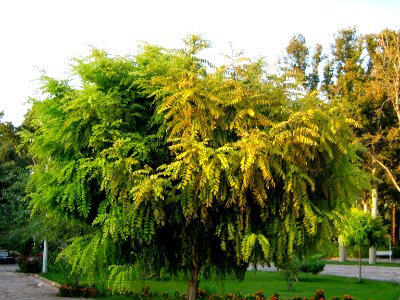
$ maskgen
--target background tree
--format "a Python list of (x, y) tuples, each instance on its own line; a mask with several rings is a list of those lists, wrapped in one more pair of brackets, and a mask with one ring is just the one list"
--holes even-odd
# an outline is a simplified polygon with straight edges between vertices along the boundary
[(306, 70), (309, 64), (309, 50), (306, 44), (306, 41), (304, 36), (300, 34), (293, 36), (286, 48), (287, 55), (284, 60), (286, 65), (287, 65), (287, 69), (292, 76), (298, 79), (299, 82), (303, 82), (304, 87), (307, 87), (306, 78)]
[(375, 141), (380, 145), (380, 152), (374, 157), (375, 163), (386, 173), (387, 183), (393, 188), (385, 188), (386, 194), (391, 194), (388, 201), (385, 201), (386, 207), (390, 207), (392, 211), (392, 240), (395, 244), (397, 240), (396, 229), (396, 205), (398, 205), (400, 188), (399, 183), (399, 167), (398, 154), (399, 148), (398, 139), (400, 124), (400, 104), (399, 100), (400, 86), (400, 32), (387, 29), (378, 34), (368, 36), (368, 43), (370, 51), (371, 63), (371, 78), (371, 93), (375, 93), (382, 104), (377, 111), (382, 128), (380, 134)]
[[(364, 35), (359, 35), (354, 27), (339, 31), (335, 36), (335, 39), (331, 46), (331, 52), (328, 57), (320, 52), (315, 52), (317, 59), (324, 67), (320, 86), (314, 84), (327, 101), (347, 106), (347, 115), (357, 121), (355, 131), (357, 138), (365, 147), (364, 157), (364, 168), (377, 178), (382, 178), (382, 181), (375, 180), (371, 191), (363, 197), (362, 201), (366, 210), (370, 209), (374, 216), (378, 215), (378, 209), (384, 220), (391, 219), (392, 223), (392, 241), (396, 243), (396, 235), (398, 235), (396, 216), (396, 205), (399, 201), (397, 180), (398, 174), (398, 119), (397, 115), (398, 103), (397, 93), (399, 84), (398, 31), (385, 30), (378, 34)], [(313, 63), (307, 63), (305, 37), (294, 36), (287, 49), (288, 55), (286, 68), (290, 71), (286, 74), (297, 74), (292, 70), (316, 70)], [(303, 58), (302, 63), (296, 63), (301, 56)], [(308, 94), (311, 90), (304, 89), (303, 93)], [(372, 263), (375, 259), (375, 255), (370, 255)], [(318, 73), (314, 73), (315, 77), (319, 78)], [(310, 73), (307, 78), (314, 78)], [(295, 55), (301, 52), (305, 55)], [(390, 216), (387, 212), (391, 209)], [(302, 71), (296, 73), (304, 74)], [(296, 78), (305, 78), (301, 76)], [(292, 50), (297, 47), (296, 51)]]
[(319, 70), (320, 63), (326, 58), (322, 53), (323, 48), (321, 44), (317, 44), (315, 47), (310, 60), (310, 50), (306, 43), (306, 39), (303, 35), (300, 34), (293, 36), (286, 48), (286, 55), (284, 58), (284, 71), (289, 78), (294, 78), (296, 82), (301, 84), (301, 85), (306, 92), (318, 91), (320, 81)]
[(312, 95), (291, 100), (276, 77), (266, 74), (261, 61), (251, 62), (241, 58), (232, 65), (210, 69), (211, 64), (197, 57), (198, 52), (210, 46), (208, 42), (194, 36), (185, 40), (185, 49), (172, 50), (146, 45), (136, 57), (111, 57), (95, 48), (89, 57), (76, 61), (73, 71), (82, 84), (74, 88), (67, 82), (44, 77), (45, 100), (34, 102), (31, 115), (35, 129), (29, 138), (32, 142), (30, 150), (36, 163), (29, 187), (29, 195), (34, 213), (45, 209), (64, 212), (93, 226), (93, 230), (76, 238), (63, 253), (71, 261), (75, 271), (90, 272), (111, 265), (111, 275), (119, 287), (136, 272), (135, 266), (144, 272), (185, 271), (189, 273), (188, 298), (195, 299), (200, 276), (233, 274), (240, 279), (251, 263), (274, 263), (279, 266), (315, 246), (318, 237), (331, 230), (338, 217), (356, 199), (359, 189), (368, 187), (368, 180), (358, 166), (357, 147), (350, 127), (351, 120), (346, 118), (340, 105), (327, 104)]
[(20, 250), (21, 243), (27, 238), (22, 229), (29, 219), (29, 212), (27, 204), (24, 200), (25, 194), (25, 186), (28, 180), (29, 174), (29, 167), (30, 161), (24, 148), (22, 147), (19, 134), (19, 129), (14, 126), (9, 122), (1, 122), (3, 113), (0, 113), (0, 244), (1, 246), (11, 250)]
[(365, 168), (377, 177), (385, 179), (380, 182), (376, 181), (370, 195), (364, 197), (366, 208), (370, 209), (374, 215), (378, 215), (378, 204), (381, 216), (384, 216), (388, 208), (392, 208), (392, 236), (396, 236), (396, 203), (398, 203), (398, 185), (397, 181), (398, 171), (398, 121), (396, 109), (396, 86), (399, 82), (398, 71), (398, 44), (399, 34), (393, 31), (385, 30), (381, 33), (362, 36), (358, 34), (355, 29), (347, 29), (339, 32), (332, 47), (331, 60), (326, 63), (323, 89), (331, 99), (337, 99), (348, 104), (350, 116), (358, 121), (359, 126), (355, 131), (359, 141), (365, 146)]

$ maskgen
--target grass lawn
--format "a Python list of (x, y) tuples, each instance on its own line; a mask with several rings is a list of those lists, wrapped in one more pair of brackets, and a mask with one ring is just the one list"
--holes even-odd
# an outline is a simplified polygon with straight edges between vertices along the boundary
[[(309, 299), (314, 296), (314, 291), (318, 289), (324, 289), (326, 299), (332, 299), (333, 296), (338, 296), (342, 299), (345, 294), (349, 294), (356, 300), (400, 300), (400, 284), (385, 282), (366, 280), (360, 282), (356, 279), (335, 276), (321, 275), (314, 275), (303, 273), (300, 274), (300, 281), (293, 283), (291, 292), (287, 290), (286, 282), (282, 274), (278, 272), (247, 272), (245, 280), (240, 282), (231, 280), (226, 280), (222, 282), (214, 282), (203, 279), (200, 283), (200, 288), (205, 289), (210, 294), (215, 293), (222, 294), (233, 293), (250, 294), (260, 290), (263, 290), (267, 300), (274, 293), (279, 294), (279, 299), (289, 299), (295, 296), (307, 297)], [(184, 278), (165, 281), (138, 281), (133, 283), (134, 288), (139, 290), (144, 286), (149, 286), (151, 291), (156, 291), (160, 294), (167, 291), (172, 297), (177, 290), (182, 292), (186, 292), (186, 281)], [(58, 283), (62, 284), (66, 282), (66, 275), (54, 274), (45, 274), (45, 277)], [(128, 299), (123, 297), (107, 297), (107, 299)], [(85, 284), (85, 280), (81, 277), (80, 284)]]

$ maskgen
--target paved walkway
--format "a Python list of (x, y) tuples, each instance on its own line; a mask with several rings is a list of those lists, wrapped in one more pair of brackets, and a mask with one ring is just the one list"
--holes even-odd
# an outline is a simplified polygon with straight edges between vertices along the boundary
[[(0, 300), (34, 300), (49, 299), (60, 300), (83, 299), (81, 298), (72, 298), (56, 297), (57, 287), (52, 285), (49, 281), (33, 274), (25, 274), (16, 272), (16, 265), (1, 265), (0, 266)], [(368, 279), (388, 281), (400, 283), (400, 267), (362, 266), (362, 278)], [(324, 271), (320, 274), (325, 274), (358, 278), (358, 266), (354, 265), (338, 265), (326, 264)], [(273, 268), (259, 268), (267, 271), (274, 271), (277, 269)]]
[(83, 298), (75, 298), (55, 297), (58, 290), (56, 286), (51, 285), (49, 281), (34, 274), (25, 274), (16, 272), (16, 265), (0, 264), (0, 300), (32, 300), (51, 299), (58, 300), (79, 299)]

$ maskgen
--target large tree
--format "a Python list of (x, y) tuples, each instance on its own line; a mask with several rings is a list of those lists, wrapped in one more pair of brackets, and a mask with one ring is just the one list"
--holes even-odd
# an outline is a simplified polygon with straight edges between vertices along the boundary
[(31, 206), (35, 212), (44, 208), (64, 211), (93, 225), (94, 231), (88, 235), (77, 237), (63, 254), (72, 259), (75, 270), (90, 271), (103, 266), (113, 265), (112, 274), (121, 284), (135, 272), (133, 267), (140, 265), (143, 272), (189, 271), (188, 299), (195, 299), (201, 274), (233, 274), (241, 278), (250, 263), (274, 263), (279, 266), (313, 246), (319, 235), (333, 228), (332, 224), (357, 196), (357, 192), (368, 184), (360, 170), (349, 119), (344, 116), (340, 105), (325, 104), (314, 95), (293, 99), (277, 77), (266, 74), (262, 60), (253, 62), (241, 59), (229, 65), (216, 68), (197, 56), (199, 51), (209, 46), (208, 42), (194, 36), (185, 40), (185, 49), (172, 50), (146, 45), (136, 57), (111, 57), (103, 51), (95, 50), (88, 58), (77, 60), (72, 72), (82, 82), (79, 86), (45, 77), (43, 88), (47, 98), (34, 103), (31, 114), (36, 127), (31, 137), (31, 151), (36, 163), (30, 186)]
[(400, 127), (400, 31), (386, 29), (378, 34), (368, 36), (368, 43), (370, 51), (371, 61), (371, 94), (375, 94), (375, 97), (379, 99), (381, 104), (377, 111), (379, 123), (382, 127), (375, 141), (379, 148), (378, 153), (373, 157), (375, 162), (387, 176), (386, 182), (390, 188), (384, 188), (385, 193), (390, 195), (385, 202), (385, 207), (391, 207), (392, 211), (392, 239), (395, 244), (398, 237), (396, 225), (396, 207), (399, 203), (400, 181), (399, 177), (400, 163), (398, 157), (400, 146), (398, 139)]

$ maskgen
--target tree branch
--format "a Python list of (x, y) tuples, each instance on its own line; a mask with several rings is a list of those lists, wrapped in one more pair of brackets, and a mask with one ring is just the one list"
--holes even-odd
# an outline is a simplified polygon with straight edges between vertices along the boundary
[(400, 192), (400, 187), (396, 180), (395, 176), (393, 174), (389, 168), (382, 162), (375, 157), (373, 157), (373, 160), (381, 166), (386, 172), (390, 178), (397, 190)]

